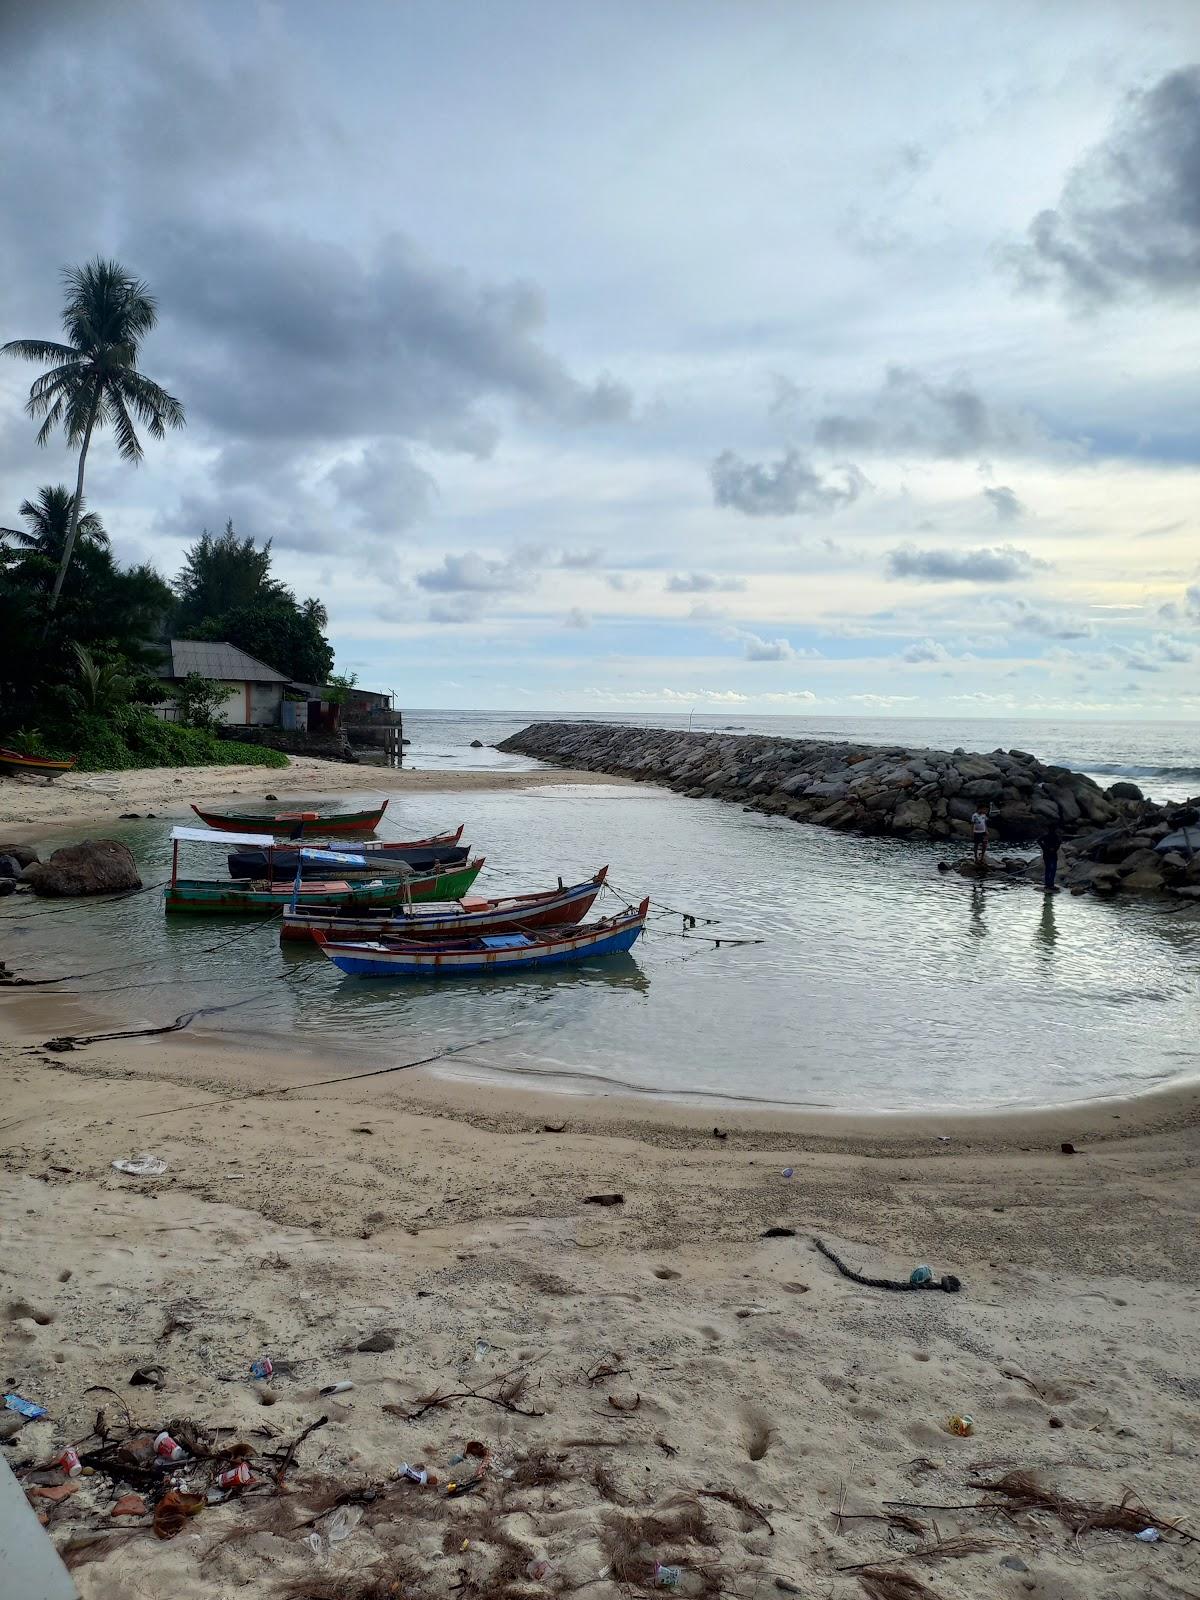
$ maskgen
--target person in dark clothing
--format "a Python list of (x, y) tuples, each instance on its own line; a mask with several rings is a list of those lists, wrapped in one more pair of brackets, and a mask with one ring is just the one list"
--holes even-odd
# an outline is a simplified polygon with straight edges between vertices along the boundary
[(1059, 853), (1062, 841), (1056, 826), (1052, 824), (1041, 841), (1041, 848), (1044, 866), (1044, 888), (1047, 893), (1057, 892), (1055, 881), (1059, 862)]

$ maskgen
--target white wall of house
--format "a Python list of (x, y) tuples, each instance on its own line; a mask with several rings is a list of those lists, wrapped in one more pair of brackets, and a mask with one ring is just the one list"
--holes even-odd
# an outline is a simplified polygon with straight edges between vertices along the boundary
[[(216, 720), (227, 724), (269, 726), (279, 726), (283, 684), (276, 683), (255, 683), (240, 681), (220, 680), (220, 686), (225, 692), (225, 699), (215, 707)], [(160, 703), (152, 709), (161, 720), (179, 721), (179, 709), (177, 701), (169, 700)]]

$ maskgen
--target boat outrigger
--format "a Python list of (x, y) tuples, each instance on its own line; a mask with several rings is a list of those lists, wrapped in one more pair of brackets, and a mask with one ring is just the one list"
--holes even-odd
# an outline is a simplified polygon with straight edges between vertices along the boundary
[(551, 964), (578, 963), (609, 955), (627, 953), (642, 934), (650, 905), (647, 897), (636, 910), (567, 930), (489, 935), (473, 939), (411, 940), (359, 943), (339, 942), (317, 929), (313, 935), (326, 957), (347, 975), (377, 978), (419, 977), (434, 978), (486, 974), (512, 974)]
[[(271, 814), (227, 813), (204, 809), (192, 803), (191, 808), (199, 819), (212, 829), (270, 836), (289, 833), (298, 838), (306, 832), (313, 835), (337, 835), (374, 831), (385, 814), (389, 802), (385, 799), (377, 808), (359, 811), (323, 814), (315, 810), (291, 810)], [(260, 843), (262, 839), (256, 838), (253, 843)]]
[(313, 941), (318, 930), (336, 942), (364, 942), (402, 939), (457, 938), (576, 925), (589, 913), (604, 884), (607, 872), (606, 866), (585, 883), (534, 893), (494, 899), (475, 897), (429, 906), (403, 905), (349, 914), (328, 906), (305, 903), (285, 910), (280, 932), (280, 942)]

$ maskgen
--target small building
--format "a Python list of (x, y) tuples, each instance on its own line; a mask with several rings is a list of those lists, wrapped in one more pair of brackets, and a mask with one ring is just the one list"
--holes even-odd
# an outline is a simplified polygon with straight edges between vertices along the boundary
[[(170, 683), (180, 683), (191, 673), (218, 682), (227, 692), (225, 701), (216, 708), (217, 719), (225, 723), (246, 726), (278, 726), (281, 721), (281, 705), (288, 680), (286, 675), (230, 643), (172, 639), (168, 644), (169, 658), (159, 669), (159, 675)], [(166, 701), (155, 707), (156, 713), (165, 720), (177, 720), (179, 707), (174, 701)]]

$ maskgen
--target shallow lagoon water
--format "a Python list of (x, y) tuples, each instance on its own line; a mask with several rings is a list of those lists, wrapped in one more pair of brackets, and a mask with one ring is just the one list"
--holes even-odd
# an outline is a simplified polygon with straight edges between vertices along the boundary
[[(567, 1091), (632, 1092), (711, 1101), (858, 1109), (1047, 1104), (1138, 1092), (1195, 1075), (1200, 1065), (1200, 911), (1167, 903), (1108, 903), (1011, 885), (979, 887), (935, 871), (943, 845), (848, 837), (649, 787), (565, 785), (513, 792), (403, 796), (392, 802), (387, 833), (408, 836), (467, 821), (467, 839), (489, 859), (477, 891), (506, 894), (586, 877), (606, 861), (618, 889), (715, 922), (684, 935), (680, 915), (658, 914), (632, 956), (520, 977), (391, 983), (343, 977), (315, 948), (280, 949), (275, 923), (213, 918), (165, 918), (158, 890), (106, 904), (8, 900), (0, 908), (3, 955), (13, 967), (41, 973), (108, 969), (66, 987), (130, 1025), (163, 1022), (192, 1007), (244, 1002), (202, 1020), (204, 1029), (337, 1057), (349, 1052), (375, 1063), (407, 1061), (483, 1039), (436, 1068), (459, 1077), (494, 1076)], [(130, 843), (150, 884), (169, 872), (169, 821), (159, 818), (104, 830)], [(222, 851), (195, 847), (180, 869), (199, 877), (223, 874)], [(764, 941), (715, 947), (712, 937)]]

